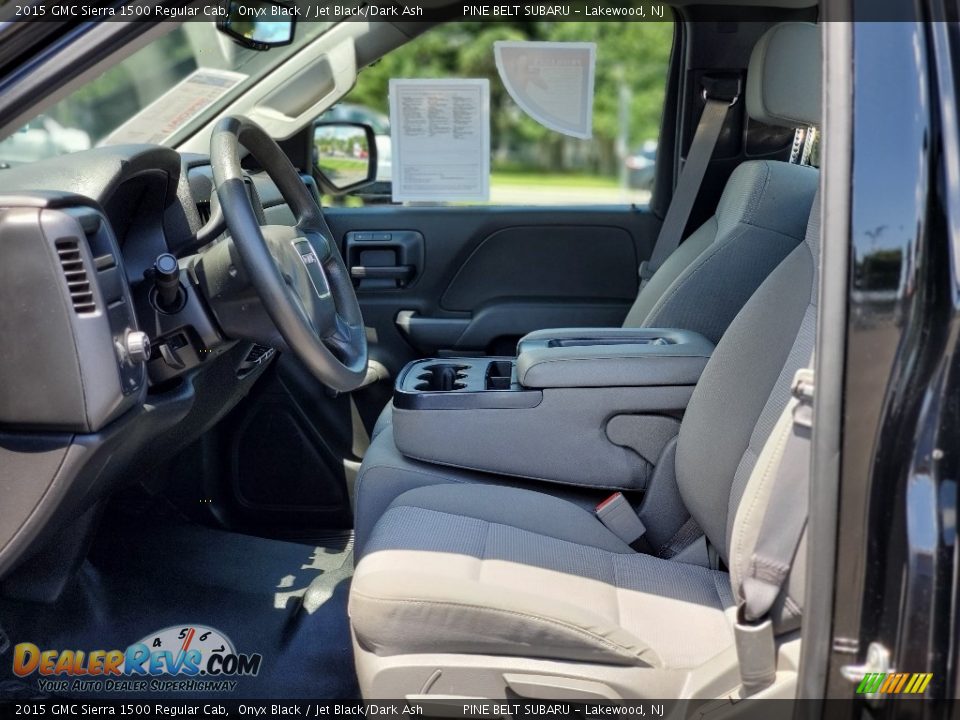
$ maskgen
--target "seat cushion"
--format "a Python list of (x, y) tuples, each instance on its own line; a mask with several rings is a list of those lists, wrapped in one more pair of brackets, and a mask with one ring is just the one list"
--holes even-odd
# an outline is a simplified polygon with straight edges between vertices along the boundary
[[(374, 436), (366, 453), (356, 482), (355, 497), (356, 508), (354, 525), (355, 539), (354, 555), (359, 560), (365, 553), (368, 540), (376, 523), (394, 500), (404, 493), (415, 488), (448, 484), (486, 484), (525, 488), (544, 492), (563, 499), (590, 510), (611, 492), (605, 489), (575, 487), (477, 472), (433, 464), (407, 458), (396, 448), (390, 420), (381, 420), (384, 429)], [(391, 404), (386, 407), (385, 415), (390, 416)]]
[(672, 668), (694, 667), (732, 645), (733, 600), (727, 573), (636, 553), (581, 507), (550, 495), (504, 486), (451, 484), (422, 487), (406, 492), (393, 501), (374, 528), (353, 580), (350, 604), (351, 621), (360, 647), (380, 655), (415, 653), (464, 653), (515, 656)]

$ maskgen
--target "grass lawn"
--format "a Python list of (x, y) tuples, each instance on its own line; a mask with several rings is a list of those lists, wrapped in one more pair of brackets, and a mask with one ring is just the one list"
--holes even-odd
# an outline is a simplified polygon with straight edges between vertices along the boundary
[(491, 175), (491, 185), (520, 185), (530, 187), (561, 187), (584, 188), (608, 188), (615, 189), (619, 187), (618, 178), (582, 174), (511, 171), (493, 171)]
[[(480, 204), (501, 205), (559, 206), (622, 204), (630, 203), (643, 204), (649, 202), (649, 192), (621, 189), (616, 178), (574, 173), (565, 174), (560, 173), (513, 171), (491, 172), (490, 182), (491, 196), (487, 203), (464, 202), (451, 202), (442, 204), (455, 206)], [(362, 199), (352, 196), (341, 199), (338, 204), (348, 207), (358, 207), (363, 205)]]

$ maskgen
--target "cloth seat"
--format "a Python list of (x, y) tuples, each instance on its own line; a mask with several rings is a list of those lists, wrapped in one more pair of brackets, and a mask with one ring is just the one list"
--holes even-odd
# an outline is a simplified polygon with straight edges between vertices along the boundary
[[(622, 326), (684, 329), (699, 332), (716, 344), (739, 311), (773, 269), (802, 242), (819, 179), (818, 169), (777, 161), (761, 160), (743, 162), (730, 176), (714, 216), (687, 238), (641, 289)], [(819, 56), (809, 50), (818, 43), (816, 27), (805, 23), (788, 23), (774, 27), (760, 41), (751, 56), (746, 93), (747, 112), (758, 121), (790, 128), (808, 128), (819, 116), (819, 83), (807, 78), (819, 79)], [(381, 413), (371, 433), (371, 446), (359, 471), (355, 522), (358, 552), (364, 546), (367, 531), (405, 484), (364, 489), (388, 468), (404, 465), (392, 438), (393, 406), (391, 401)], [(466, 476), (464, 481), (484, 481), (481, 475)], [(792, 90), (785, 93), (783, 83)]]
[[(385, 691), (376, 681), (380, 659), (421, 657), (425, 671), (443, 667), (443, 657), (475, 656), (498, 667), (506, 657), (650, 668), (675, 676), (670, 692), (679, 692), (687, 672), (734, 648), (733, 625), (739, 578), (746, 576), (790, 417), (788, 406), (792, 376), (811, 359), (816, 329), (816, 272), (819, 205), (816, 201), (807, 242), (788, 257), (748, 303), (717, 348), (691, 400), (680, 434), (676, 462), (677, 479), (684, 503), (731, 574), (635, 552), (604, 527), (588, 509), (550, 494), (486, 483), (437, 482), (400, 493), (374, 525), (353, 578), (349, 608), (359, 675), (364, 696), (392, 696), (398, 689), (391, 679)], [(784, 588), (772, 611), (775, 631), (781, 636), (798, 630), (802, 613), (805, 541), (801, 541)]]
[[(696, 331), (716, 344), (742, 306), (771, 271), (802, 241), (819, 177), (817, 168), (776, 161), (763, 160), (743, 162), (730, 176), (714, 216), (687, 238), (641, 289), (622, 326), (674, 328)], [(380, 414), (371, 433), (372, 441), (392, 424), (392, 401)]]
[[(598, 692), (596, 678), (619, 677), (618, 668), (646, 671), (647, 685), (617, 685), (643, 698), (690, 691), (686, 683), (711, 662), (722, 677), (712, 693), (727, 692), (735, 681), (733, 610), (739, 599), (739, 579), (747, 576), (791, 418), (788, 406), (795, 371), (810, 364), (816, 334), (820, 215), (818, 196), (809, 214), (806, 237), (769, 276), (741, 310), (717, 346), (691, 398), (678, 437), (674, 466), (681, 500), (730, 574), (673, 559), (665, 560), (633, 552), (581, 506), (550, 494), (486, 483), (442, 482), (439, 470), (434, 484), (402, 491), (374, 524), (353, 578), (349, 608), (358, 674), (364, 697), (397, 697), (412, 693), (464, 694), (462, 669), (483, 686), (484, 697), (509, 697), (510, 677), (519, 672), (541, 679), (552, 673), (583, 680), (576, 692)], [(803, 611), (806, 543), (803, 537), (770, 615), (776, 636), (797, 635)], [(819, 55), (819, 32), (815, 26), (791, 24), (768, 31), (794, 49), (806, 47), (809, 67)], [(807, 103), (807, 123), (817, 123), (818, 103)], [(796, 103), (784, 104), (796, 118)], [(539, 660), (563, 665), (534, 665)]]
[[(735, 597), (728, 574), (636, 553), (607, 530), (587, 508), (548, 493), (478, 482), (443, 481), (449, 470), (438, 468), (430, 484), (401, 492), (373, 526), (354, 575), (350, 605), (351, 621), (359, 648), (373, 656), (416, 653), (474, 653), (531, 656), (680, 669), (694, 666), (733, 644), (730, 611)], [(743, 576), (753, 550), (771, 473), (770, 455), (781, 447), (780, 437), (770, 437), (788, 405), (792, 377), (812, 356), (816, 325), (816, 273), (819, 205), (815, 201), (807, 242), (790, 255), (756, 293), (719, 344), (694, 393), (681, 427), (676, 460), (677, 480), (684, 503), (720, 557), (736, 576)], [(774, 614), (779, 633), (797, 630), (802, 612), (803, 561), (799, 555)]]
[[(350, 610), (358, 643), (376, 654), (444, 652), (510, 655), (674, 668), (694, 667), (734, 642), (728, 617), (735, 603), (726, 573), (637, 553), (596, 520), (592, 513), (565, 500), (524, 489), (477, 485), (459, 486), (441, 485), (410, 490), (393, 501), (376, 527), (354, 581)], [(696, 642), (676, 642), (679, 637), (696, 637)]]
[(391, 502), (407, 491), (417, 488), (448, 484), (461, 486), (484, 484), (545, 491), (589, 512), (597, 503), (609, 495), (609, 491), (594, 488), (546, 484), (540, 481), (493, 475), (439, 465), (410, 459), (401, 454), (394, 443), (392, 432), (381, 432), (367, 450), (356, 487), (355, 503), (358, 510), (355, 517), (355, 538), (354, 553), (357, 560), (364, 555), (373, 528)]

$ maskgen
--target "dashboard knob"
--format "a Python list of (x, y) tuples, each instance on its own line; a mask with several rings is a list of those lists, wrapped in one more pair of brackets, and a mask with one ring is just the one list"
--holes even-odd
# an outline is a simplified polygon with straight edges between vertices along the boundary
[(159, 255), (155, 262), (155, 268), (158, 274), (164, 278), (179, 278), (179, 270), (177, 258), (169, 253), (164, 253)]
[(179, 265), (176, 257), (168, 253), (163, 253), (157, 257), (154, 266), (154, 279), (156, 291), (156, 302), (160, 310), (166, 312), (175, 312), (181, 309), (181, 298)]
[(151, 352), (151, 345), (149, 337), (145, 332), (139, 331), (130, 331), (126, 334), (125, 341), (125, 349), (130, 360), (134, 363), (144, 363), (149, 359)]

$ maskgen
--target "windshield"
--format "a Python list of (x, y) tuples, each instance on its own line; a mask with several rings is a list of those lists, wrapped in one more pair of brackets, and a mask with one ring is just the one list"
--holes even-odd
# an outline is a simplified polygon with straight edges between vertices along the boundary
[(264, 52), (258, 52), (241, 47), (217, 30), (214, 23), (189, 22), (181, 25), (137, 51), (38, 116), (0, 142), (0, 167), (21, 164), (97, 146), (136, 142), (173, 145), (215, 114), (240, 93), (285, 59), (330, 27), (331, 23), (300, 23), (294, 44)]

